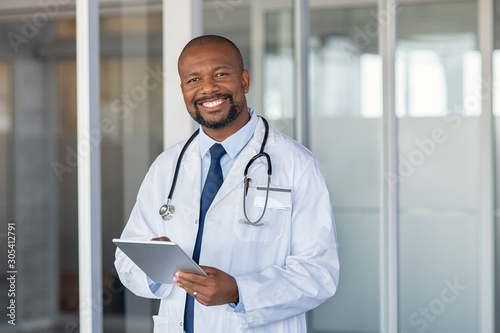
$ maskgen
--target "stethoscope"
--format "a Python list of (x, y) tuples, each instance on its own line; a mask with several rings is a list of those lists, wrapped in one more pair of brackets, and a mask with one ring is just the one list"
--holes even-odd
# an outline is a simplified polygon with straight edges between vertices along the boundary
[[(265, 118), (258, 116), (262, 119), (265, 126), (265, 132), (259, 153), (252, 157), (247, 164), (244, 170), (244, 183), (243, 206), (244, 215), (246, 219), (244, 223), (256, 226), (265, 225), (260, 222), (264, 215), (267, 207), (271, 179), (272, 169), (271, 158), (264, 150), (267, 141), (269, 130), (269, 126)], [(258, 219), (251, 222), (247, 215), (246, 208), (246, 198), (250, 184), (251, 178), (247, 178), (248, 171), (253, 162), (262, 157), (265, 157), (267, 161), (267, 172), (268, 176), (265, 201), (262, 213)], [(192, 134), (183, 147), (178, 157), (171, 187), (166, 203), (160, 207), (159, 213), (163, 220), (168, 221), (172, 219), (175, 213), (175, 208), (171, 201), (176, 184), (179, 171), (183, 156), (188, 147), (194, 139), (199, 133), (199, 129)]]

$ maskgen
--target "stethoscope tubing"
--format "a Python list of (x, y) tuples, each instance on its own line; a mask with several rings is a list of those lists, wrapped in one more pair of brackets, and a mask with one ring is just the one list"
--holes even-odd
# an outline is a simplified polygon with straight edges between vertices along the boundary
[[(245, 186), (244, 190), (243, 205), (245, 218), (247, 219), (246, 223), (253, 225), (259, 225), (259, 222), (263, 217), (266, 210), (269, 192), (270, 180), (272, 173), (271, 157), (264, 151), (266, 145), (269, 132), (269, 126), (267, 121), (264, 117), (258, 116), (263, 120), (265, 127), (265, 132), (259, 153), (252, 157), (247, 164), (244, 170), (244, 180)], [(245, 200), (250, 180), (247, 176), (248, 171), (253, 162), (262, 157), (266, 157), (268, 168), (267, 172), (268, 176), (267, 190), (263, 212), (258, 220), (252, 222), (247, 217)], [(178, 157), (171, 186), (166, 203), (160, 207), (159, 213), (165, 221), (171, 220), (175, 212), (174, 205), (170, 204), (176, 185), (181, 163), (186, 150), (199, 133), (200, 129), (197, 129), (185, 143)]]
[(169, 194), (167, 198), (169, 200), (171, 200), (173, 194), (176, 186), (179, 171), (183, 156), (185, 152), (191, 143), (199, 133), (200, 129), (197, 129), (186, 142), (182, 149), (180, 153), (177, 161), (173, 179), (171, 187)]

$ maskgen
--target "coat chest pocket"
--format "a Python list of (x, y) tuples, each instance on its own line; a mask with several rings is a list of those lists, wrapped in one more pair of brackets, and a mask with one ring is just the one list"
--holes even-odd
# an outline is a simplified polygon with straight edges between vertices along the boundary
[[(236, 235), (240, 241), (264, 243), (270, 244), (275, 242), (283, 236), (285, 225), (290, 222), (290, 211), (286, 211), (267, 208), (266, 212), (263, 217), (258, 223), (252, 224), (247, 221), (242, 210), (236, 215), (233, 225)], [(256, 214), (252, 214), (248, 216), (251, 219)]]

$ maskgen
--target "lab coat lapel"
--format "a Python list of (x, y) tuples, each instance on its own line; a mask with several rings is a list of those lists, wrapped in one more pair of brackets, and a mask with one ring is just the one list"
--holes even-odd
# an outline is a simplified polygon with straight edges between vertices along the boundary
[(178, 182), (175, 191), (183, 192), (181, 200), (186, 200), (183, 202), (194, 202), (199, 206), (201, 194), (201, 158), (199, 150), (199, 141), (197, 137), (187, 149), (181, 164), (182, 165), (181, 172), (177, 178)]
[[(214, 206), (243, 182), (244, 178), (244, 170), (249, 160), (259, 152), (264, 135), (264, 126), (261, 119), (259, 119), (254, 135), (243, 149), (225, 179), (211, 206)], [(267, 165), (260, 160), (256, 160), (252, 165), (248, 175), (250, 177), (252, 174), (260, 172), (267, 172)], [(260, 169), (264, 168), (263, 171)]]

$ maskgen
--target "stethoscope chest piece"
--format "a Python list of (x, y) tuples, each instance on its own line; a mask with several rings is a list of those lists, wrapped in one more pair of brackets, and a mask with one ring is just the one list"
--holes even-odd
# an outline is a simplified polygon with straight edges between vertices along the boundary
[(161, 206), (159, 212), (163, 220), (167, 221), (171, 220), (175, 213), (175, 209), (174, 205), (170, 204), (170, 200), (167, 200), (167, 203)]

